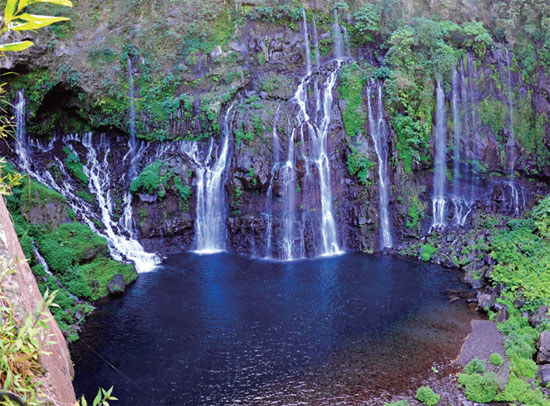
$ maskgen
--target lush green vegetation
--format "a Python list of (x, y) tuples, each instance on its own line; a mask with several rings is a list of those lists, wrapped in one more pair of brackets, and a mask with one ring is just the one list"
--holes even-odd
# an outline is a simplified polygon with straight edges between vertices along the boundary
[(421, 402), (427, 406), (437, 406), (439, 403), (440, 399), (440, 395), (434, 393), (434, 392), (430, 387), (426, 386), (422, 386), (417, 390), (416, 395), (416, 399)]
[(75, 177), (85, 186), (87, 186), (89, 180), (83, 169), (83, 165), (81, 162), (79, 157), (67, 147), (64, 147), (63, 150), (67, 157), (65, 161), (66, 166), (70, 173)]
[[(86, 303), (75, 299), (71, 294), (85, 300), (94, 300), (108, 294), (107, 286), (117, 274), (122, 275), (127, 284), (137, 278), (132, 266), (114, 261), (110, 257), (107, 241), (93, 232), (88, 226), (78, 223), (66, 223), (68, 214), (66, 199), (61, 195), (37, 182), (27, 179), (14, 187), (11, 194), (6, 197), (6, 204), (12, 216), (16, 232), (20, 240), (23, 251), (30, 264), (35, 275), (41, 292), (59, 290), (53, 302), (59, 307), (53, 307), (51, 311), (60, 327), (68, 336), (69, 340), (77, 339), (77, 335), (72, 326), (79, 322), (92, 308)], [(45, 223), (30, 224), (29, 219), (30, 212), (45, 213), (47, 204), (51, 208), (55, 207), (55, 217), (39, 216)], [(35, 252), (35, 246), (46, 261), (53, 275), (48, 275), (42, 265), (38, 264)], [(3, 171), (14, 174), (13, 167), (7, 166)]]
[(360, 148), (350, 145), (350, 152), (347, 156), (347, 160), (346, 162), (348, 173), (353, 176), (357, 177), (363, 185), (368, 186), (372, 183), (369, 178), (369, 174), (371, 170), (376, 166), (375, 162), (369, 160), (367, 156), (358, 149)]
[(142, 172), (131, 182), (130, 189), (132, 193), (139, 193), (156, 194), (160, 200), (164, 199), (169, 191), (173, 190), (180, 199), (183, 204), (187, 204), (193, 192), (190, 186), (184, 184), (182, 178), (166, 163), (162, 161), (157, 161), (144, 168)]
[(340, 72), (340, 84), (338, 88), (339, 95), (346, 103), (345, 108), (342, 113), (342, 119), (346, 133), (350, 137), (354, 137), (359, 134), (364, 132), (364, 125), (366, 121), (366, 113), (364, 110), (363, 96), (364, 80), (364, 73), (356, 62), (343, 67)]

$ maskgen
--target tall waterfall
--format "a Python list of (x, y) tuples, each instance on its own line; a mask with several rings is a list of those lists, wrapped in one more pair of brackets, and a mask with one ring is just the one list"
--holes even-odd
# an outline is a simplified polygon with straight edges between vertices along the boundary
[(221, 146), (217, 147), (212, 137), (205, 159), (201, 158), (198, 143), (185, 143), (183, 152), (195, 163), (197, 181), (196, 192), (197, 200), (195, 226), (196, 252), (203, 254), (216, 253), (226, 249), (226, 204), (224, 184), (229, 162), (229, 149), (230, 127), (233, 105), (223, 115), (221, 126), (222, 134)]
[(129, 121), (130, 127), (130, 142), (133, 147), (135, 147), (136, 141), (135, 116), (135, 93), (133, 77), (133, 67), (131, 59), (129, 55), (127, 58), (128, 80), (128, 93), (130, 104), (130, 123)]
[[(372, 137), (377, 157), (379, 193), (379, 207), (380, 227), (381, 231), (380, 236), (380, 243), (383, 248), (388, 248), (393, 246), (393, 241), (391, 232), (391, 228), (389, 212), (389, 194), (388, 189), (389, 181), (387, 168), (388, 164), (387, 137), (387, 125), (384, 119), (382, 97), (382, 85), (378, 82), (371, 80), (368, 85), (367, 90), (367, 101), (369, 132)], [(376, 87), (377, 95), (377, 109), (375, 115), (372, 106), (373, 91)]]
[(511, 72), (510, 57), (508, 48), (505, 48), (507, 68), (508, 92), (509, 120), (509, 138), (507, 147), (508, 151), (507, 160), (509, 168), (509, 179), (508, 183), (510, 190), (510, 195), (511, 203), (513, 207), (514, 215), (520, 215), (521, 212), (520, 207), (520, 193), (515, 183), (515, 140), (514, 117), (513, 85)]
[(311, 60), (311, 48), (309, 39), (309, 35), (307, 22), (306, 13), (304, 8), (302, 8), (303, 22), (303, 31), (305, 52), (306, 60), (306, 68), (308, 75), (311, 74), (312, 69)]
[(288, 148), (287, 159), (281, 170), (280, 176), (283, 184), (284, 204), (283, 218), (282, 249), (283, 259), (288, 260), (294, 259), (298, 256), (295, 252), (296, 242), (295, 230), (296, 216), (296, 209), (295, 205), (296, 199), (296, 183), (297, 179), (295, 167), (295, 137), (296, 129), (293, 129), (288, 142)]
[(433, 222), (432, 227), (441, 227), (446, 225), (445, 218), (445, 208), (446, 200), (445, 196), (446, 174), (447, 169), (446, 164), (447, 143), (446, 132), (446, 108), (445, 95), (441, 84), (441, 80), (437, 78), (436, 89), (436, 113), (435, 142), (436, 154), (435, 159), (434, 192), (432, 201), (433, 207)]
[(312, 14), (313, 28), (313, 38), (315, 55), (315, 59), (316, 69), (319, 70), (320, 68), (320, 59), (319, 40), (315, 14)]
[(331, 113), (333, 101), (333, 91), (342, 62), (337, 60), (336, 66), (327, 78), (323, 85), (320, 120), (314, 121), (307, 112), (308, 98), (308, 94), (306, 86), (308, 82), (308, 78), (304, 78), (300, 84), (295, 94), (294, 99), (298, 105), (300, 110), (301, 127), (305, 129), (305, 133), (311, 143), (311, 147), (306, 162), (307, 165), (312, 164), (316, 167), (318, 175), (318, 181), (320, 189), (321, 207), (321, 219), (322, 255), (333, 255), (341, 252), (339, 247), (335, 221), (332, 209), (331, 176), (330, 178), (330, 161), (327, 152), (328, 131), (331, 120)]
[(336, 8), (334, 11), (333, 34), (333, 41), (334, 57), (337, 59), (341, 59), (343, 56), (343, 40), (341, 27), (338, 21), (338, 11)]
[(15, 108), (16, 124), (16, 139), (15, 150), (19, 160), (21, 167), (24, 172), (29, 173), (30, 169), (27, 152), (28, 146), (26, 135), (26, 124), (25, 120), (26, 108), (26, 102), (23, 90), (19, 90), (17, 93)]

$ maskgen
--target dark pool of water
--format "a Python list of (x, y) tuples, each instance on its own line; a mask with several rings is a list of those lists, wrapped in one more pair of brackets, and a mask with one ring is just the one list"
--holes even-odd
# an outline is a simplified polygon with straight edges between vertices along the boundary
[(233, 405), (354, 404), (371, 398), (381, 391), (401, 391), (430, 371), (433, 360), (444, 363), (457, 355), (462, 340), (468, 332), (471, 314), (464, 302), (450, 301), (443, 290), (463, 287), (454, 273), (433, 265), (391, 257), (348, 254), (338, 257), (286, 263), (260, 261), (231, 254), (200, 256), (188, 253), (170, 257), (157, 272), (142, 275), (126, 294), (103, 305), (87, 321), (82, 337), (71, 349), (76, 371), (75, 384), (76, 392), (92, 398), (98, 387), (113, 387), (120, 405)]

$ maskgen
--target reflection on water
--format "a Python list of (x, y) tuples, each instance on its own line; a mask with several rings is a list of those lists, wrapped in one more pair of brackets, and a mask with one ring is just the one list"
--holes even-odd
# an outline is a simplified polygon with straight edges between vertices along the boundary
[(125, 296), (103, 305), (88, 321), (81, 340), (71, 347), (76, 369), (76, 391), (91, 396), (98, 388), (114, 386), (119, 405), (153, 404), (190, 405), (268, 404), (273, 405), (308, 404), (350, 404), (367, 400), (382, 390), (403, 390), (411, 376), (419, 376), (429, 371), (432, 361), (455, 358), (462, 338), (467, 334), (470, 315), (464, 302), (449, 303), (442, 290), (463, 287), (453, 274), (436, 266), (391, 257), (348, 254), (340, 257), (282, 263), (260, 261), (225, 253), (211, 256), (184, 254), (169, 258), (157, 272), (142, 275)]

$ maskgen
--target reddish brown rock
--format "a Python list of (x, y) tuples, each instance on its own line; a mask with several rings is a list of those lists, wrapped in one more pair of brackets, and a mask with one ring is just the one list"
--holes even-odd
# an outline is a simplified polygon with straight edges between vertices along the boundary
[[(32, 313), (42, 298), (36, 282), (29, 266), (26, 261), (10, 217), (3, 200), (0, 195), (0, 267), (15, 266), (16, 274), (6, 276), (2, 281), (2, 287), (3, 293), (14, 309), (16, 318), (22, 319), (26, 314)], [(43, 396), (56, 405), (74, 405), (76, 401), (72, 380), (74, 373), (69, 353), (65, 339), (53, 317), (49, 313), (49, 336), (46, 340), (56, 343), (42, 348), (50, 354), (41, 357), (40, 361), (45, 372), (41, 379), (44, 383), (43, 390)]]

